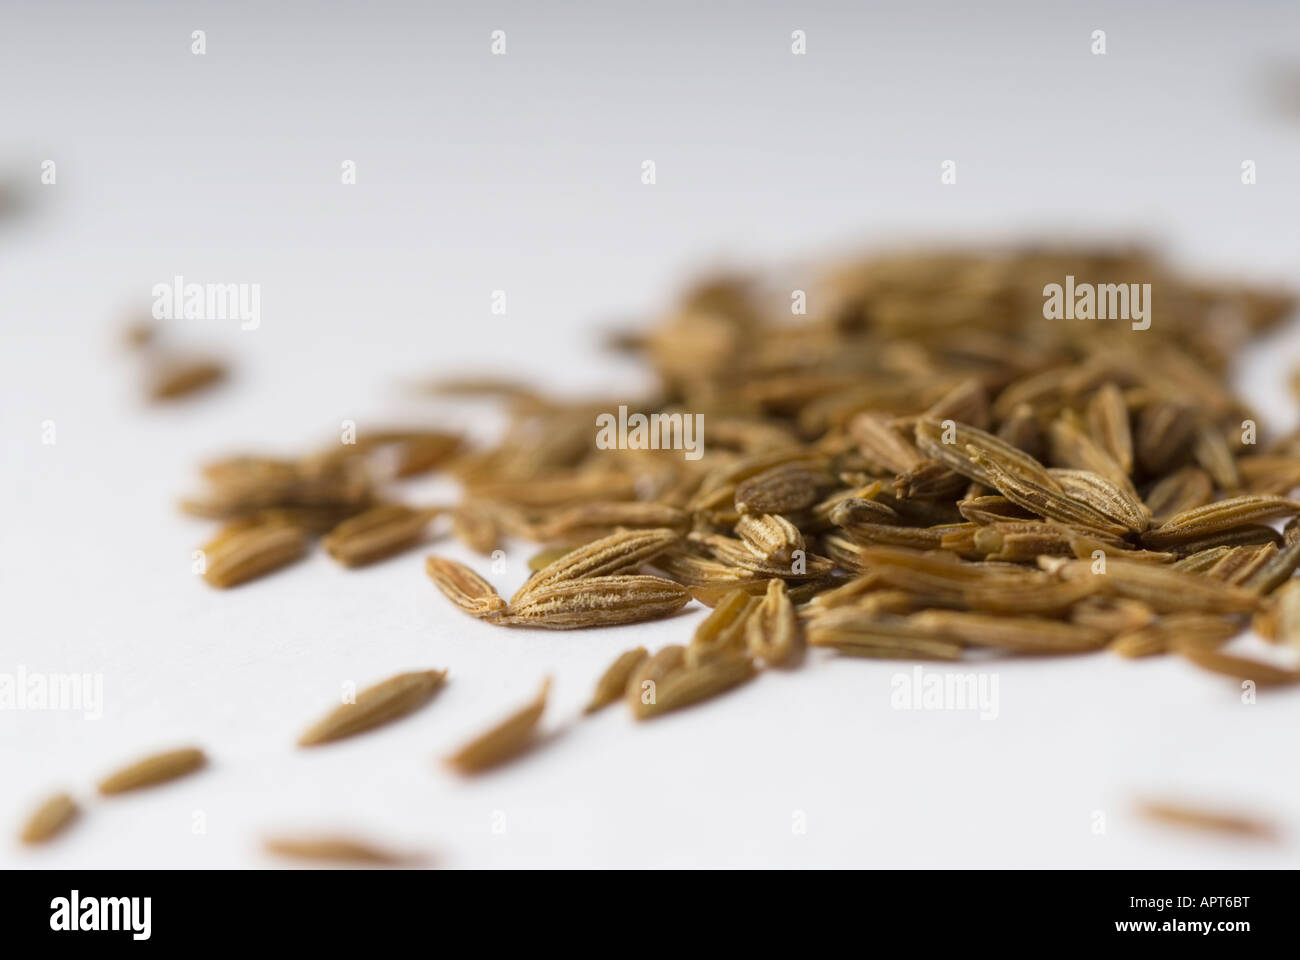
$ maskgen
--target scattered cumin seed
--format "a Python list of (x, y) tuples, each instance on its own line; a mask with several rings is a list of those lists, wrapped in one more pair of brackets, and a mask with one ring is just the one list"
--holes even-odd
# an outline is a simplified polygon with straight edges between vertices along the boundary
[(469, 742), (447, 758), (447, 762), (461, 774), (471, 774), (481, 772), (496, 766), (516, 756), (531, 747), (535, 740), (537, 726), (546, 706), (551, 680), (547, 678), (533, 701)]
[(203, 751), (197, 748), (182, 748), (147, 756), (119, 770), (100, 781), (98, 791), (104, 795), (113, 795), (165, 783), (192, 773), (205, 766), (207, 759)]
[(327, 553), (345, 566), (354, 567), (372, 563), (417, 545), (431, 517), (430, 512), (398, 504), (384, 504), (343, 521), (323, 538), (322, 543)]
[(172, 401), (202, 392), (218, 384), (226, 378), (228, 371), (224, 363), (214, 359), (204, 358), (175, 358), (159, 361), (159, 366), (152, 372), (148, 389), (150, 398), (155, 401)]
[(490, 618), (503, 612), (506, 608), (506, 601), (500, 597), (495, 588), (471, 569), (460, 563), (449, 559), (430, 555), (426, 559), (426, 572), (447, 598), (463, 611), (481, 619)]
[(307, 537), (300, 528), (279, 523), (257, 523), (252, 526), (223, 533), (203, 547), (205, 569), (203, 575), (205, 580), (212, 585), (224, 589), (255, 579), (289, 564), (302, 557), (307, 547)]
[(1273, 841), (1279, 838), (1279, 830), (1272, 822), (1254, 817), (1228, 813), (1166, 802), (1143, 801), (1139, 806), (1140, 813), (1147, 819), (1173, 826), (1205, 831), (1254, 840)]
[(620, 699), (625, 695), (631, 678), (642, 664), (649, 659), (649, 654), (644, 647), (637, 647), (620, 655), (607, 669), (598, 680), (591, 699), (584, 709), (584, 713), (591, 714)]
[(424, 863), (426, 859), (422, 854), (399, 853), (381, 848), (361, 839), (340, 835), (303, 835), (299, 836), (272, 836), (264, 839), (263, 846), (267, 853), (291, 859), (337, 863), (341, 865), (366, 866), (414, 866)]
[(423, 706), (445, 682), (446, 670), (429, 670), (399, 674), (359, 692), (354, 702), (341, 704), (306, 731), (298, 740), (299, 746), (314, 746), (343, 739), (393, 721)]
[(45, 800), (31, 815), (24, 825), (20, 834), (20, 839), (24, 844), (33, 845), (49, 842), (69, 827), (79, 814), (79, 809), (74, 799), (68, 793), (58, 793)]
[(664, 617), (678, 610), (691, 600), (689, 590), (674, 581), (654, 576), (624, 575), (620, 576), (597, 576), (554, 582), (547, 586), (527, 590), (522, 599), (513, 602), (506, 613), (494, 621), (500, 624), (555, 629), (577, 629), (625, 624)]

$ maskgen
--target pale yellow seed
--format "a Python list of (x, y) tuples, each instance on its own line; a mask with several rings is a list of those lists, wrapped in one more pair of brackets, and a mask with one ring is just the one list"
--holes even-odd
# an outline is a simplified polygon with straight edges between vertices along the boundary
[(770, 665), (781, 665), (791, 660), (799, 650), (800, 628), (785, 582), (775, 578), (769, 581), (766, 593), (760, 604), (750, 612), (746, 624), (746, 644), (750, 655)]
[(234, 531), (211, 542), (204, 547), (204, 579), (214, 586), (225, 589), (254, 579), (299, 559), (305, 551), (308, 543), (306, 534), (299, 528), (278, 524), (260, 524), (250, 528)]
[(1275, 840), (1278, 836), (1276, 825), (1260, 818), (1163, 802), (1143, 802), (1139, 808), (1142, 815), (1148, 819), (1179, 827), (1189, 828), (1260, 840)]
[(512, 604), (518, 603), (530, 593), (557, 583), (585, 578), (619, 574), (638, 567), (666, 550), (680, 538), (680, 534), (673, 529), (621, 530), (568, 552), (532, 577), (511, 600)]
[(530, 703), (466, 744), (447, 759), (448, 764), (463, 774), (477, 773), (496, 766), (520, 754), (532, 746), (535, 740), (537, 726), (546, 706), (551, 680), (547, 677), (535, 699)]
[(622, 698), (626, 693), (631, 677), (645, 661), (649, 659), (649, 655), (644, 647), (637, 647), (622, 654), (611, 664), (598, 680), (592, 698), (584, 709), (584, 713), (591, 714)]
[(329, 555), (346, 566), (353, 567), (374, 562), (417, 545), (430, 519), (429, 512), (397, 504), (386, 504), (374, 508), (342, 522), (323, 538), (322, 544)]
[(206, 757), (203, 751), (197, 748), (183, 748), (148, 756), (117, 771), (100, 782), (98, 789), (101, 794), (112, 795), (160, 784), (176, 779), (196, 771), (206, 764)]
[(506, 608), (506, 602), (488, 582), (468, 567), (450, 559), (429, 555), (426, 559), (426, 572), (442, 592), (461, 610), (479, 618), (490, 618), (503, 612)]
[(414, 866), (424, 862), (425, 857), (418, 854), (403, 854), (380, 848), (364, 840), (342, 835), (305, 835), (269, 837), (264, 840), (264, 850), (274, 855), (291, 859), (337, 863), (341, 865)]
[(691, 599), (686, 587), (665, 578), (639, 575), (587, 577), (577, 580), (556, 582), (538, 589), (530, 589), (497, 620), (501, 624), (552, 629), (575, 629), (626, 624), (664, 617), (676, 612)]
[(424, 705), (444, 683), (447, 671), (431, 670), (399, 674), (357, 693), (354, 702), (341, 704), (306, 731), (299, 740), (299, 746), (313, 746), (346, 738), (392, 721), (413, 711)]
[(77, 816), (79, 811), (75, 801), (68, 793), (59, 793), (49, 798), (38, 807), (26, 822), (21, 832), (20, 839), (25, 844), (33, 845), (48, 842), (69, 827)]

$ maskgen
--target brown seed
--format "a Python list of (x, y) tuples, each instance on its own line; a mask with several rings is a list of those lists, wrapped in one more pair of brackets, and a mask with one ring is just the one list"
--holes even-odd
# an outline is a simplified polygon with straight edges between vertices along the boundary
[(1131, 658), (1164, 653), (1178, 643), (1205, 649), (1214, 649), (1231, 639), (1242, 629), (1233, 619), (1204, 614), (1174, 614), (1122, 634), (1112, 642), (1109, 649), (1123, 656)]
[(660, 577), (637, 575), (587, 577), (577, 580), (555, 582), (548, 586), (529, 590), (496, 621), (503, 624), (550, 629), (578, 629), (626, 624), (665, 617), (677, 611), (690, 600), (689, 590), (677, 583)]
[(1271, 597), (1274, 614), (1274, 640), (1300, 650), (1300, 580), (1290, 580)]
[(567, 581), (614, 575), (637, 569), (666, 550), (680, 539), (680, 534), (670, 528), (645, 530), (628, 530), (620, 531), (570, 551), (536, 574), (512, 598), (512, 604), (518, 604), (530, 594), (544, 588)]
[(746, 622), (746, 644), (749, 655), (770, 665), (781, 665), (787, 663), (797, 654), (800, 641), (800, 627), (785, 582), (775, 578), (770, 580), (763, 600), (750, 613)]
[(697, 665), (685, 664), (665, 674), (642, 695), (640, 686), (633, 692), (638, 694), (632, 702), (633, 714), (636, 720), (643, 720), (697, 703), (733, 688), (753, 677), (755, 672), (752, 662), (745, 656), (717, 658)]
[(1150, 526), (1150, 515), (1148, 509), (1129, 490), (1127, 485), (1116, 484), (1102, 475), (1085, 470), (1050, 470), (1051, 475), (1060, 485), (1065, 494), (1088, 505), (1107, 518), (1126, 527), (1131, 532), (1142, 532)]
[(148, 395), (155, 401), (168, 401), (196, 394), (216, 385), (226, 378), (228, 371), (224, 364), (214, 359), (202, 358), (173, 358), (161, 362), (159, 367), (152, 372)]
[(825, 473), (799, 464), (785, 464), (771, 469), (742, 481), (737, 485), (734, 500), (736, 509), (741, 513), (782, 514), (811, 507), (818, 499), (821, 492), (833, 485), (832, 479)]
[(1286, 546), (1270, 559), (1245, 582), (1245, 586), (1262, 594), (1267, 594), (1275, 590), (1289, 579), (1300, 564), (1300, 540)]
[(431, 670), (399, 674), (359, 692), (353, 702), (341, 704), (306, 731), (298, 741), (300, 746), (313, 746), (346, 738), (392, 721), (423, 706), (444, 683), (447, 671)]
[(965, 645), (992, 647), (1024, 653), (1066, 653), (1085, 652), (1100, 649), (1108, 638), (1102, 630), (1078, 624), (1031, 617), (1010, 617), (950, 611), (931, 610), (919, 613), (909, 618), (909, 622), (919, 629), (933, 630), (936, 635), (957, 641)]
[(812, 646), (833, 648), (839, 653), (872, 658), (938, 660), (954, 660), (962, 658), (963, 644), (938, 634), (933, 628), (917, 624), (909, 617), (868, 613), (850, 608), (832, 610), (810, 622), (806, 629), (808, 643)]
[(453, 531), (459, 540), (477, 553), (488, 557), (498, 547), (501, 532), (493, 512), (482, 504), (474, 501), (467, 501), (455, 509), (452, 514)]
[(688, 665), (695, 666), (708, 660), (739, 655), (744, 651), (746, 626), (750, 613), (758, 607), (761, 600), (742, 589), (737, 589), (725, 596), (698, 627), (688, 648), (686, 657)]
[(384, 866), (413, 866), (423, 862), (425, 858), (417, 854), (402, 854), (380, 848), (364, 840), (339, 835), (270, 836), (264, 840), (264, 849), (271, 854), (291, 859), (330, 862), (341, 864)]
[(1279, 496), (1254, 494), (1224, 500), (1191, 509), (1178, 514), (1143, 534), (1143, 542), (1152, 547), (1170, 546), (1277, 518), (1293, 516), (1300, 513), (1300, 502)]
[(1133, 451), (1128, 408), (1121, 390), (1111, 381), (1098, 388), (1089, 401), (1087, 411), (1088, 427), (1093, 439), (1118, 464), (1125, 474), (1131, 474), (1133, 466)]
[(987, 495), (960, 500), (957, 505), (962, 516), (969, 521), (981, 524), (986, 524), (1033, 519), (1033, 514), (1000, 495)]
[(1126, 526), (1116, 523), (1091, 506), (1064, 493), (1058, 481), (1049, 476), (1053, 486), (1048, 487), (1024, 474), (1018, 475), (1011, 472), (1016, 466), (1014, 461), (1000, 459), (996, 453), (983, 452), (971, 445), (967, 450), (972, 462), (980, 466), (989, 476), (993, 487), (1013, 502), (1041, 516), (1095, 531), (1102, 535), (1123, 536), (1127, 531)]
[(941, 461), (954, 471), (989, 487), (995, 486), (983, 464), (977, 463), (971, 455), (972, 449), (985, 455), (992, 454), (999, 457), (1004, 465), (1013, 469), (1022, 480), (1059, 492), (1056, 482), (1052, 480), (1045, 467), (1031, 456), (988, 433), (966, 425), (954, 423), (947, 426), (942, 422), (921, 418), (917, 422), (914, 430), (918, 447), (929, 457)]
[(1254, 593), (1213, 579), (1152, 564), (1106, 557), (1104, 573), (1096, 561), (1076, 560), (1065, 563), (1058, 572), (1064, 579), (1078, 582), (1095, 581), (1099, 591), (1108, 595), (1141, 601), (1159, 612), (1247, 613), (1257, 605), (1258, 599)]
[(1216, 484), (1225, 491), (1236, 491), (1241, 485), (1241, 479), (1236, 466), (1235, 457), (1222, 431), (1209, 424), (1202, 424), (1197, 428), (1193, 445), (1193, 453), (1198, 463), (1213, 477)]
[(449, 757), (447, 762), (461, 774), (473, 774), (492, 768), (516, 756), (532, 746), (535, 740), (537, 726), (546, 706), (551, 680), (547, 678), (533, 701), (469, 742)]
[(649, 654), (644, 647), (637, 647), (620, 655), (607, 669), (598, 680), (592, 698), (584, 709), (584, 713), (591, 714), (624, 697), (632, 677), (639, 668), (649, 659)]
[(21, 842), (32, 845), (48, 842), (66, 829), (76, 818), (79, 812), (75, 800), (68, 793), (59, 793), (45, 800), (34, 812), (25, 823), (20, 835)]
[(911, 469), (900, 473), (894, 478), (893, 485), (896, 496), (903, 500), (929, 500), (946, 499), (956, 495), (967, 487), (966, 479), (952, 470), (940, 460), (925, 460)]
[(676, 507), (652, 503), (630, 502), (589, 503), (563, 510), (540, 528), (538, 538), (545, 541), (563, 540), (577, 542), (588, 541), (615, 533), (618, 529), (645, 528), (658, 529), (669, 528), (684, 533), (689, 526), (690, 518), (686, 512)]
[(415, 432), (405, 431), (386, 436), (383, 441), (394, 443), (396, 452), (391, 474), (397, 478), (406, 478), (426, 473), (445, 463), (460, 447), (462, 439), (459, 435), (434, 431)]
[(463, 611), (479, 618), (490, 618), (500, 614), (506, 609), (506, 602), (489, 583), (471, 569), (453, 560), (430, 555), (426, 559), (426, 572), (447, 598)]
[(1139, 808), (1142, 815), (1148, 819), (1183, 828), (1189, 828), (1260, 840), (1277, 840), (1278, 831), (1275, 825), (1259, 818), (1163, 802), (1143, 802)]
[(1254, 683), (1259, 686), (1281, 686), (1293, 684), (1300, 681), (1300, 671), (1278, 667), (1255, 660), (1224, 653), (1211, 649), (1203, 649), (1194, 645), (1177, 642), (1172, 646), (1176, 652), (1204, 669)]
[(148, 756), (117, 771), (100, 782), (97, 788), (101, 794), (112, 795), (160, 784), (182, 777), (203, 767), (208, 762), (202, 750), (195, 748), (183, 748)]
[(640, 710), (653, 704), (658, 685), (664, 678), (684, 666), (686, 659), (686, 646), (672, 644), (661, 649), (640, 664), (631, 675), (626, 689), (625, 698), (634, 715)]
[(728, 589), (766, 583), (767, 576), (750, 569), (680, 552), (672, 552), (655, 559), (654, 566), (678, 582), (694, 587), (719, 587)]
[(903, 433), (894, 426), (894, 418), (882, 413), (866, 412), (853, 418), (849, 425), (849, 431), (862, 454), (885, 470), (899, 475), (923, 463), (927, 459)]
[(799, 529), (785, 517), (767, 514), (745, 514), (736, 522), (735, 529), (736, 533), (759, 559), (772, 563), (783, 564), (789, 567), (794, 551), (806, 551), (805, 541)]
[(1156, 616), (1155, 611), (1138, 601), (1094, 596), (1081, 601), (1070, 612), (1071, 621), (1086, 626), (1090, 626), (1102, 631), (1109, 636), (1115, 636), (1142, 628), (1154, 621)]
[(982, 430), (989, 429), (990, 412), (987, 390), (979, 379), (971, 377), (961, 381), (927, 409), (922, 416), (927, 419), (941, 422), (949, 419), (969, 425)]
[(202, 550), (204, 559), (204, 578), (209, 584), (224, 589), (249, 581), (295, 561), (303, 555), (307, 546), (307, 537), (300, 528), (277, 523), (260, 523), (244, 529), (233, 530), (208, 543)]
[(1148, 404), (1139, 414), (1135, 436), (1135, 450), (1138, 461), (1149, 474), (1161, 475), (1186, 456), (1197, 427), (1197, 415), (1195, 410), (1182, 404), (1159, 401)]
[(417, 545), (431, 517), (428, 511), (418, 510), (399, 504), (385, 504), (343, 521), (321, 540), (326, 552), (336, 560), (348, 567), (361, 566), (387, 557)]
[(706, 534), (694, 533), (689, 535), (689, 539), (710, 551), (717, 560), (730, 566), (770, 576), (787, 577), (795, 579), (810, 579), (827, 575), (833, 568), (833, 563), (825, 557), (806, 553), (802, 555), (793, 554), (790, 562), (770, 561), (762, 559), (742, 541), (717, 534)]
[(1093, 474), (1106, 478), (1112, 485), (1132, 494), (1132, 486), (1126, 470), (1089, 435), (1073, 416), (1063, 415), (1050, 425), (1048, 433), (1052, 458), (1055, 463), (1079, 472)]

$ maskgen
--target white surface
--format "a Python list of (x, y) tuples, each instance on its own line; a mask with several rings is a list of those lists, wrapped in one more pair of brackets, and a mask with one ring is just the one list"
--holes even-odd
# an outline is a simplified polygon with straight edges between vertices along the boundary
[[(5, 5), (0, 46), (0, 118), (0, 165), (32, 186), (33, 214), (0, 227), (0, 496), (0, 671), (103, 673), (106, 704), (101, 720), (66, 712), (0, 711), (0, 864), (21, 867), (264, 866), (256, 838), (270, 829), (344, 828), (435, 853), (442, 866), (1295, 866), (1297, 695), (1269, 694), (1243, 707), (1231, 685), (1169, 660), (1134, 664), (1106, 657), (996, 663), (1000, 716), (891, 710), (890, 678), (911, 665), (813, 658), (800, 672), (768, 675), (716, 704), (636, 727), (620, 709), (577, 720), (594, 678), (621, 649), (682, 640), (701, 614), (624, 630), (555, 633), (496, 630), (457, 614), (425, 578), (418, 553), (351, 573), (320, 556), (236, 592), (214, 592), (190, 573), (189, 555), (211, 528), (174, 511), (205, 457), (245, 449), (293, 452), (330, 439), (346, 417), (364, 423), (414, 417), (486, 428), (474, 412), (404, 398), (398, 379), (474, 367), (535, 376), (564, 391), (626, 387), (639, 373), (596, 352), (595, 330), (611, 319), (651, 314), (702, 264), (798, 261), (850, 242), (1067, 230), (1151, 236), (1184, 262), (1265, 277), (1295, 277), (1300, 127), (1271, 111), (1265, 69), (1295, 53), (1294, 5), (900, 5), (663, 5), (285, 6)], [(219, 346), (238, 361), (238, 382), (203, 401), (157, 412), (137, 402), (135, 371), (111, 343), (114, 322), (177, 272), (197, 281), (262, 283), (262, 329), (191, 322), (177, 336)], [(403, 669), (448, 666), (453, 681), (427, 710), (382, 732), (307, 754), (291, 745), (349, 681), (364, 684)], [(546, 725), (558, 735), (520, 764), (462, 783), (436, 760), (533, 691), (544, 673), (557, 679)], [(1146, 827), (1132, 816), (1138, 795), (1201, 800), (1273, 816), (1289, 827), (1289, 844), (1260, 849)], [(209, 772), (149, 794), (96, 803), (90, 787), (107, 769), (150, 749), (191, 741), (210, 750)], [(35, 854), (12, 846), (13, 825), (49, 790), (66, 787), (91, 801), (85, 818), (62, 842)], [(1295, 336), (1253, 352), (1245, 385), (1274, 423), (1295, 421), (1281, 382), (1297, 353)], [(517, 548), (499, 586), (518, 584), (529, 549)], [(59, 162), (58, 186), (35, 184), (41, 158)], [(509, 55), (488, 56), (488, 33), (507, 30)], [(939, 162), (958, 160), (958, 186), (938, 185)], [(189, 55), (189, 32), (208, 30), (208, 56)], [(358, 161), (358, 186), (337, 185), (342, 160)], [(808, 31), (809, 55), (790, 56), (790, 30)], [(491, 290), (508, 291), (508, 317), (489, 315)], [(1109, 55), (1088, 55), (1089, 34), (1107, 29)], [(1240, 160), (1258, 162), (1259, 185), (1239, 185)], [(638, 183), (641, 160), (657, 160), (659, 184)], [(57, 423), (57, 445), (40, 444), (45, 419)]]

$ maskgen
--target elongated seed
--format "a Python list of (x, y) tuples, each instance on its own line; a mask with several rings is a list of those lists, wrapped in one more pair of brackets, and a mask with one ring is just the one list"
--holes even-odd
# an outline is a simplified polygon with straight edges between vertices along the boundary
[(759, 606), (760, 599), (743, 590), (738, 589), (733, 591), (722, 599), (705, 620), (700, 623), (687, 650), (687, 663), (692, 666), (711, 659), (737, 655), (744, 650), (746, 624), (750, 613)]
[(643, 720), (697, 703), (733, 688), (753, 677), (755, 672), (752, 662), (746, 657), (725, 657), (694, 665), (685, 664), (669, 672), (651, 689), (648, 700), (638, 697), (633, 703), (634, 719)]
[(800, 638), (800, 627), (785, 582), (775, 578), (768, 582), (767, 590), (762, 600), (749, 614), (746, 623), (746, 644), (749, 655), (770, 665), (781, 665), (787, 663), (797, 654)]
[(529, 594), (557, 583), (592, 577), (608, 576), (635, 569), (662, 553), (680, 539), (680, 533), (664, 527), (645, 530), (630, 530), (620, 531), (570, 551), (536, 574), (512, 599), (512, 604), (517, 604)]
[(254, 579), (299, 559), (306, 550), (307, 538), (303, 531), (295, 527), (278, 524), (259, 524), (245, 529), (240, 529), (218, 537), (203, 548), (204, 568), (203, 576), (208, 583), (220, 588), (228, 588)]
[(79, 811), (75, 801), (68, 793), (59, 793), (48, 798), (36, 809), (23, 826), (20, 836), (21, 841), (25, 844), (34, 845), (48, 842), (67, 829), (76, 818)]
[(300, 835), (296, 836), (275, 836), (264, 838), (263, 847), (267, 852), (277, 856), (293, 859), (356, 865), (390, 866), (413, 865), (423, 862), (424, 857), (417, 854), (403, 854), (381, 848), (365, 840), (343, 835)]
[(690, 593), (684, 586), (667, 579), (653, 576), (631, 575), (590, 577), (571, 581), (560, 581), (539, 589), (530, 589), (496, 621), (503, 624), (554, 629), (576, 629), (632, 623), (669, 616), (690, 601)]
[(450, 559), (429, 555), (426, 559), (426, 572), (442, 592), (461, 610), (479, 618), (490, 618), (500, 614), (506, 609), (506, 602), (488, 582), (466, 566)]
[(1255, 660), (1224, 653), (1211, 649), (1204, 649), (1193, 644), (1176, 642), (1172, 648), (1186, 659), (1207, 670), (1233, 677), (1245, 681), (1251, 681), (1260, 686), (1284, 686), (1300, 682), (1300, 671), (1278, 667)]
[(1242, 496), (1216, 502), (1182, 512), (1143, 534), (1143, 541), (1151, 547), (1164, 547), (1195, 540), (1202, 537), (1279, 518), (1300, 514), (1300, 502), (1279, 496), (1255, 494)]
[(1146, 801), (1140, 805), (1140, 812), (1148, 819), (1175, 826), (1261, 840), (1275, 840), (1278, 833), (1276, 826), (1269, 821), (1255, 817), (1165, 802)]
[(399, 674), (359, 692), (354, 701), (337, 707), (306, 731), (299, 740), (299, 746), (313, 746), (346, 738), (392, 721), (423, 706), (444, 683), (447, 671), (430, 670)]
[(533, 701), (469, 742), (449, 757), (448, 762), (452, 767), (464, 774), (478, 773), (496, 766), (522, 753), (534, 743), (537, 726), (546, 706), (551, 680), (547, 678)]
[(321, 541), (327, 553), (345, 566), (354, 567), (374, 562), (417, 545), (430, 519), (430, 513), (398, 504), (385, 504), (342, 522)]
[(194, 772), (206, 764), (206, 757), (202, 750), (195, 748), (183, 748), (147, 756), (117, 771), (101, 781), (98, 786), (99, 793), (106, 795), (112, 795), (164, 783)]
[(735, 531), (749, 549), (759, 558), (769, 562), (790, 565), (794, 551), (806, 551), (804, 537), (798, 528), (785, 517), (768, 514), (745, 514), (736, 522)]
[(624, 697), (632, 677), (641, 665), (650, 657), (645, 647), (637, 647), (620, 655), (599, 678), (591, 699), (584, 709), (584, 713), (594, 713), (607, 705)]
[(459, 540), (480, 555), (489, 556), (499, 545), (501, 533), (495, 514), (487, 505), (476, 501), (467, 501), (459, 506), (452, 514), (453, 531)]

